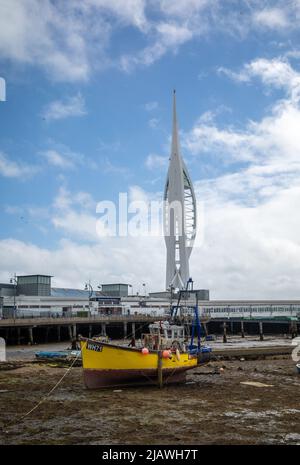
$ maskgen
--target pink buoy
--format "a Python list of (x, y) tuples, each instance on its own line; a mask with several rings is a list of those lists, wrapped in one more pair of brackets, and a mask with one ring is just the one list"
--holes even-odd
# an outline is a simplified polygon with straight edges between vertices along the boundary
[(164, 350), (162, 354), (163, 358), (169, 358), (171, 355), (171, 351), (169, 350)]
[(148, 355), (149, 353), (149, 352), (148, 348), (144, 347), (141, 352), (142, 352), (143, 355)]

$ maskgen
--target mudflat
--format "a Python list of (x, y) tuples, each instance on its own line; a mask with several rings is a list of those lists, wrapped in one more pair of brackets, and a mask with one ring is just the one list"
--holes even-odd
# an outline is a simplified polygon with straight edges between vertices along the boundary
[(73, 367), (58, 387), (36, 410), (20, 421), (21, 416), (35, 406), (63, 375), (66, 369), (52, 364), (25, 363), (21, 368), (0, 371), (0, 426), (3, 432), (0, 436), (0, 444), (218, 444), (300, 444), (300, 376), (295, 369), (295, 364), (290, 357), (275, 357), (265, 360), (253, 360), (215, 361), (204, 367), (199, 367), (189, 372), (186, 384), (163, 387), (147, 387), (121, 388), (90, 391), (83, 386), (81, 367)]

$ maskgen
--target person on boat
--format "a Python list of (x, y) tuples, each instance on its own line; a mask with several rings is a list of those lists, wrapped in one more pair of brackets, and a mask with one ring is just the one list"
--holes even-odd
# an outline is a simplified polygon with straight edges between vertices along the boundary
[(136, 343), (134, 335), (128, 345), (130, 347), (131, 346), (132, 347), (136, 347)]

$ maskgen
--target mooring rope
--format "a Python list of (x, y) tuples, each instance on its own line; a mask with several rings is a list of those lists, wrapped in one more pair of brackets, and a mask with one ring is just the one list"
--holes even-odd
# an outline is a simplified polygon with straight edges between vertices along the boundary
[(76, 356), (66, 371), (56, 384), (51, 388), (49, 392), (45, 394), (39, 402), (32, 408), (29, 411), (22, 415), (18, 418), (6, 423), (6, 425), (2, 426), (1, 430), (5, 432), (5, 429), (13, 424), (16, 424), (20, 422), (38, 408), (55, 390), (61, 383), (66, 376), (68, 375), (75, 363), (78, 359), (81, 353), (81, 350)]

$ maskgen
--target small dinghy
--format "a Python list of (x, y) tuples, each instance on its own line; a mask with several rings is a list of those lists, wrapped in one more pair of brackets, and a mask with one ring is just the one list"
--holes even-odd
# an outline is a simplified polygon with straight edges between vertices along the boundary
[(80, 350), (65, 350), (63, 351), (40, 351), (35, 353), (36, 358), (41, 359), (66, 359), (75, 358), (80, 356)]
[(296, 365), (296, 369), (299, 375), (300, 373), (300, 363), (299, 363), (297, 364)]

